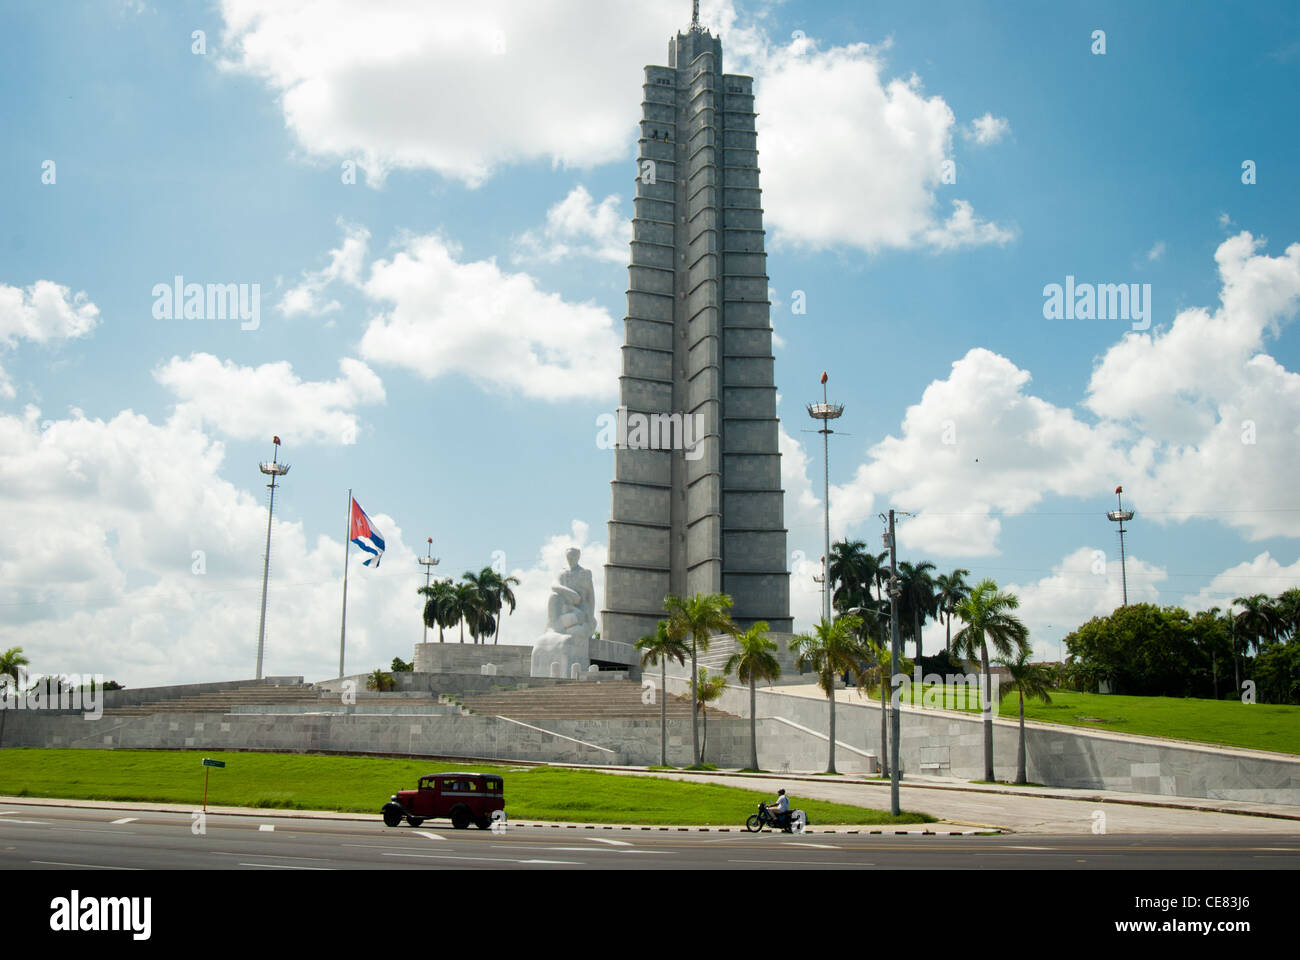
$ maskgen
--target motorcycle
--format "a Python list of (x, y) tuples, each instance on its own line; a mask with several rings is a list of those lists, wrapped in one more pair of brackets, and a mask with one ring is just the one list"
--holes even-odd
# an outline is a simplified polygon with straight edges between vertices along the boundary
[(782, 823), (779, 815), (770, 811), (765, 802), (759, 802), (758, 807), (758, 813), (749, 816), (746, 822), (746, 829), (750, 832), (759, 832), (766, 826), (781, 830), (786, 833), (801, 832), (808, 822), (806, 815), (802, 810), (791, 810), (786, 821)]

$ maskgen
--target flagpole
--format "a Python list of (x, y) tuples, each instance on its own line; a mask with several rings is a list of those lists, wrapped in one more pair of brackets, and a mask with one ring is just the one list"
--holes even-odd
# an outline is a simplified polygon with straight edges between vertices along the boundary
[(344, 540), (345, 558), (345, 572), (344, 576), (340, 644), (339, 678), (344, 677), (344, 659), (346, 620), (347, 579), (349, 554), (350, 554), (349, 546), (351, 534), (352, 496), (352, 491), (350, 487), (348, 492), (347, 523), (347, 529)]

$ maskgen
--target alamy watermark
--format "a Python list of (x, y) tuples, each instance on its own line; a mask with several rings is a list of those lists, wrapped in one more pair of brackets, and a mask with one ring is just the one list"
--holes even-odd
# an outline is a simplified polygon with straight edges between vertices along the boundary
[(1151, 307), (1151, 283), (1108, 284), (1076, 283), (1073, 275), (1067, 275), (1064, 284), (1050, 283), (1043, 287), (1043, 317), (1050, 320), (1073, 319), (1124, 320), (1132, 321), (1132, 330), (1145, 330), (1150, 327)]
[(18, 670), (18, 683), (6, 683), (0, 690), (0, 710), (43, 710), (82, 711), (84, 719), (98, 720), (103, 715), (104, 675), (72, 674), (54, 675), (28, 674), (21, 666)]
[(153, 286), (151, 294), (154, 298), (152, 314), (155, 319), (216, 320), (239, 319), (241, 330), (257, 330), (260, 326), (260, 283), (186, 283), (183, 276), (176, 275), (171, 284), (159, 283)]
[[(901, 701), (929, 709), (979, 709), (996, 710), (1000, 702), (998, 674), (988, 674), (989, 697), (981, 697), (981, 675), (977, 673), (940, 675), (933, 673), (924, 675), (918, 665), (911, 676), (901, 673), (893, 675), (891, 679), (894, 686), (893, 704), (896, 708)], [(914, 684), (922, 690), (919, 700), (913, 699), (909, 688)]]
[(686, 459), (693, 461), (701, 459), (705, 453), (700, 443), (706, 432), (705, 414), (661, 413), (629, 413), (626, 407), (619, 406), (615, 414), (603, 413), (595, 419), (598, 430), (596, 442), (599, 449), (622, 449), (683, 450)]

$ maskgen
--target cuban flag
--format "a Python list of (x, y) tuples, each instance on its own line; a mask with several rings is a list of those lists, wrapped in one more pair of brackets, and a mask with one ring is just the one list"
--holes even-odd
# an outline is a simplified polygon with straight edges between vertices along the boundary
[(351, 504), (350, 533), (352, 543), (373, 556), (364, 561), (364, 565), (377, 567), (385, 548), (385, 542), (382, 536), (374, 527), (368, 516), (353, 497)]

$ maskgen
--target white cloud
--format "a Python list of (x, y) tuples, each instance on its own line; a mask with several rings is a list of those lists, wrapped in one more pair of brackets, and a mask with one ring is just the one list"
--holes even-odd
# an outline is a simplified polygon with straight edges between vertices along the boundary
[(1262, 593), (1273, 597), (1286, 590), (1300, 585), (1300, 559), (1289, 565), (1284, 565), (1272, 556), (1269, 551), (1264, 551), (1251, 560), (1242, 562), (1224, 570), (1196, 593), (1185, 595), (1179, 604), (1193, 613), (1217, 606), (1225, 611), (1232, 607), (1234, 598)]
[(971, 204), (964, 200), (953, 200), (953, 214), (941, 226), (929, 228), (924, 233), (925, 241), (938, 251), (948, 251), (962, 248), (989, 244), (1004, 245), (1016, 237), (1014, 231), (1000, 227), (996, 224), (979, 218), (975, 215)]
[(864, 249), (931, 247), (943, 251), (976, 244), (1005, 243), (1012, 235), (1007, 229), (977, 218), (968, 202), (958, 200), (948, 222), (938, 223), (935, 211), (944, 162), (951, 159), (955, 115), (941, 96), (926, 96), (919, 77), (885, 79), (881, 48), (859, 43), (822, 50), (809, 38), (752, 52), (766, 218), (777, 239), (815, 250), (843, 244)]
[(486, 389), (501, 389), (544, 400), (609, 397), (618, 383), (619, 343), (609, 313), (591, 303), (575, 304), (540, 289), (528, 274), (503, 272), (493, 260), (464, 262), (457, 259), (458, 251), (437, 235), (410, 238), (390, 260), (375, 261), (363, 288), (366, 296), (385, 309), (372, 318), (359, 347), (369, 361), (396, 365), (428, 379), (451, 374), (463, 375)]
[(372, 180), (392, 169), (426, 169), (475, 186), (504, 164), (543, 160), (559, 166), (584, 168), (626, 157), (637, 119), (643, 64), (664, 60), (664, 39), (685, 25), (682, 7), (601, 0), (480, 0), (476, 3), (429, 3), (424, 0), (376, 0), (362, 5), (342, 0), (288, 3), (277, 0), (223, 0), (224, 46), (233, 52), (225, 66), (261, 78), (276, 94), (288, 129), (310, 155), (358, 160)]
[[(1053, 566), (1051, 574), (1032, 582), (999, 584), (1006, 590), (1016, 595), (1021, 602), (1017, 614), (1029, 629), (1035, 655), (1040, 658), (1058, 659), (1063, 656), (1060, 640), (1093, 617), (1110, 615), (1123, 601), (1123, 580), (1117, 551), (1082, 545)], [(1126, 559), (1127, 591), (1129, 604), (1144, 603), (1162, 605), (1160, 585), (1168, 580), (1166, 569), (1129, 554)]]
[(608, 195), (598, 205), (583, 185), (573, 188), (567, 196), (548, 209), (545, 225), (539, 230), (526, 231), (516, 239), (515, 261), (538, 260), (553, 263), (577, 256), (624, 264), (628, 261), (632, 229), (631, 220), (621, 209), (621, 198), (617, 195)]
[(69, 288), (47, 280), (38, 280), (26, 289), (0, 284), (0, 346), (12, 347), (20, 340), (42, 343), (85, 336), (99, 324), (99, 311), (83, 291), (72, 295)]
[(985, 146), (995, 144), (1003, 139), (1010, 131), (1009, 121), (1002, 117), (996, 117), (987, 112), (982, 116), (973, 120), (969, 126), (962, 131), (965, 139), (980, 146)]
[(330, 251), (330, 263), (320, 271), (304, 271), (302, 283), (285, 293), (277, 308), (287, 317), (307, 313), (328, 313), (340, 309), (340, 304), (333, 299), (321, 305), (319, 298), (324, 289), (336, 280), (356, 286), (360, 282), (362, 269), (367, 255), (370, 232), (363, 227), (346, 223), (340, 220), (339, 225), (344, 231), (344, 237), (339, 247)]
[(324, 443), (349, 445), (356, 442), (360, 428), (354, 407), (384, 403), (385, 395), (381, 380), (365, 363), (351, 358), (340, 359), (340, 377), (332, 381), (303, 381), (293, 372), (292, 365), (285, 360), (250, 368), (200, 352), (185, 359), (175, 357), (154, 371), (154, 378), (178, 397), (177, 417), (194, 419), (236, 439), (267, 439), (277, 434), (290, 444)]
[(1031, 375), (998, 354), (977, 347), (953, 364), (949, 378), (932, 382), (905, 415), (900, 436), (890, 436), (872, 447), (850, 483), (832, 488), (832, 516), (847, 528), (873, 515), (876, 496), (898, 508), (918, 514), (898, 529), (900, 546), (952, 556), (970, 556), (995, 553), (1001, 514), (1016, 515), (1032, 509), (1048, 494), (1087, 495), (1132, 464), (1120, 450), (1126, 431), (1114, 424), (1088, 425), (1073, 414), (1026, 392)]
[(1166, 251), (1166, 246), (1165, 241), (1161, 240), (1156, 242), (1146, 255), (1147, 262), (1155, 262), (1160, 260)]
[[(219, 476), (225, 449), (180, 416), (158, 425), (128, 410), (106, 421), (74, 415), (50, 423), (31, 405), (19, 416), (0, 416), (0, 509), (22, 516), (40, 536), (0, 542), (0, 602), (7, 613), (0, 627), (0, 647), (23, 646), (35, 671), (100, 673), (131, 685), (251, 677), (254, 671), (266, 516), (265, 500), (236, 488)], [(268, 609), (266, 672), (323, 678), (336, 671), (343, 545), (324, 536), (308, 544), (300, 524), (283, 519), (294, 511), (294, 486), (290, 479), (277, 500)], [(386, 535), (389, 547), (381, 569), (354, 571), (349, 588), (349, 664), (359, 672), (411, 653), (408, 643), (394, 644), (393, 636), (411, 636), (420, 611), (406, 568), (415, 561), (395, 521), (370, 504), (374, 521)]]

